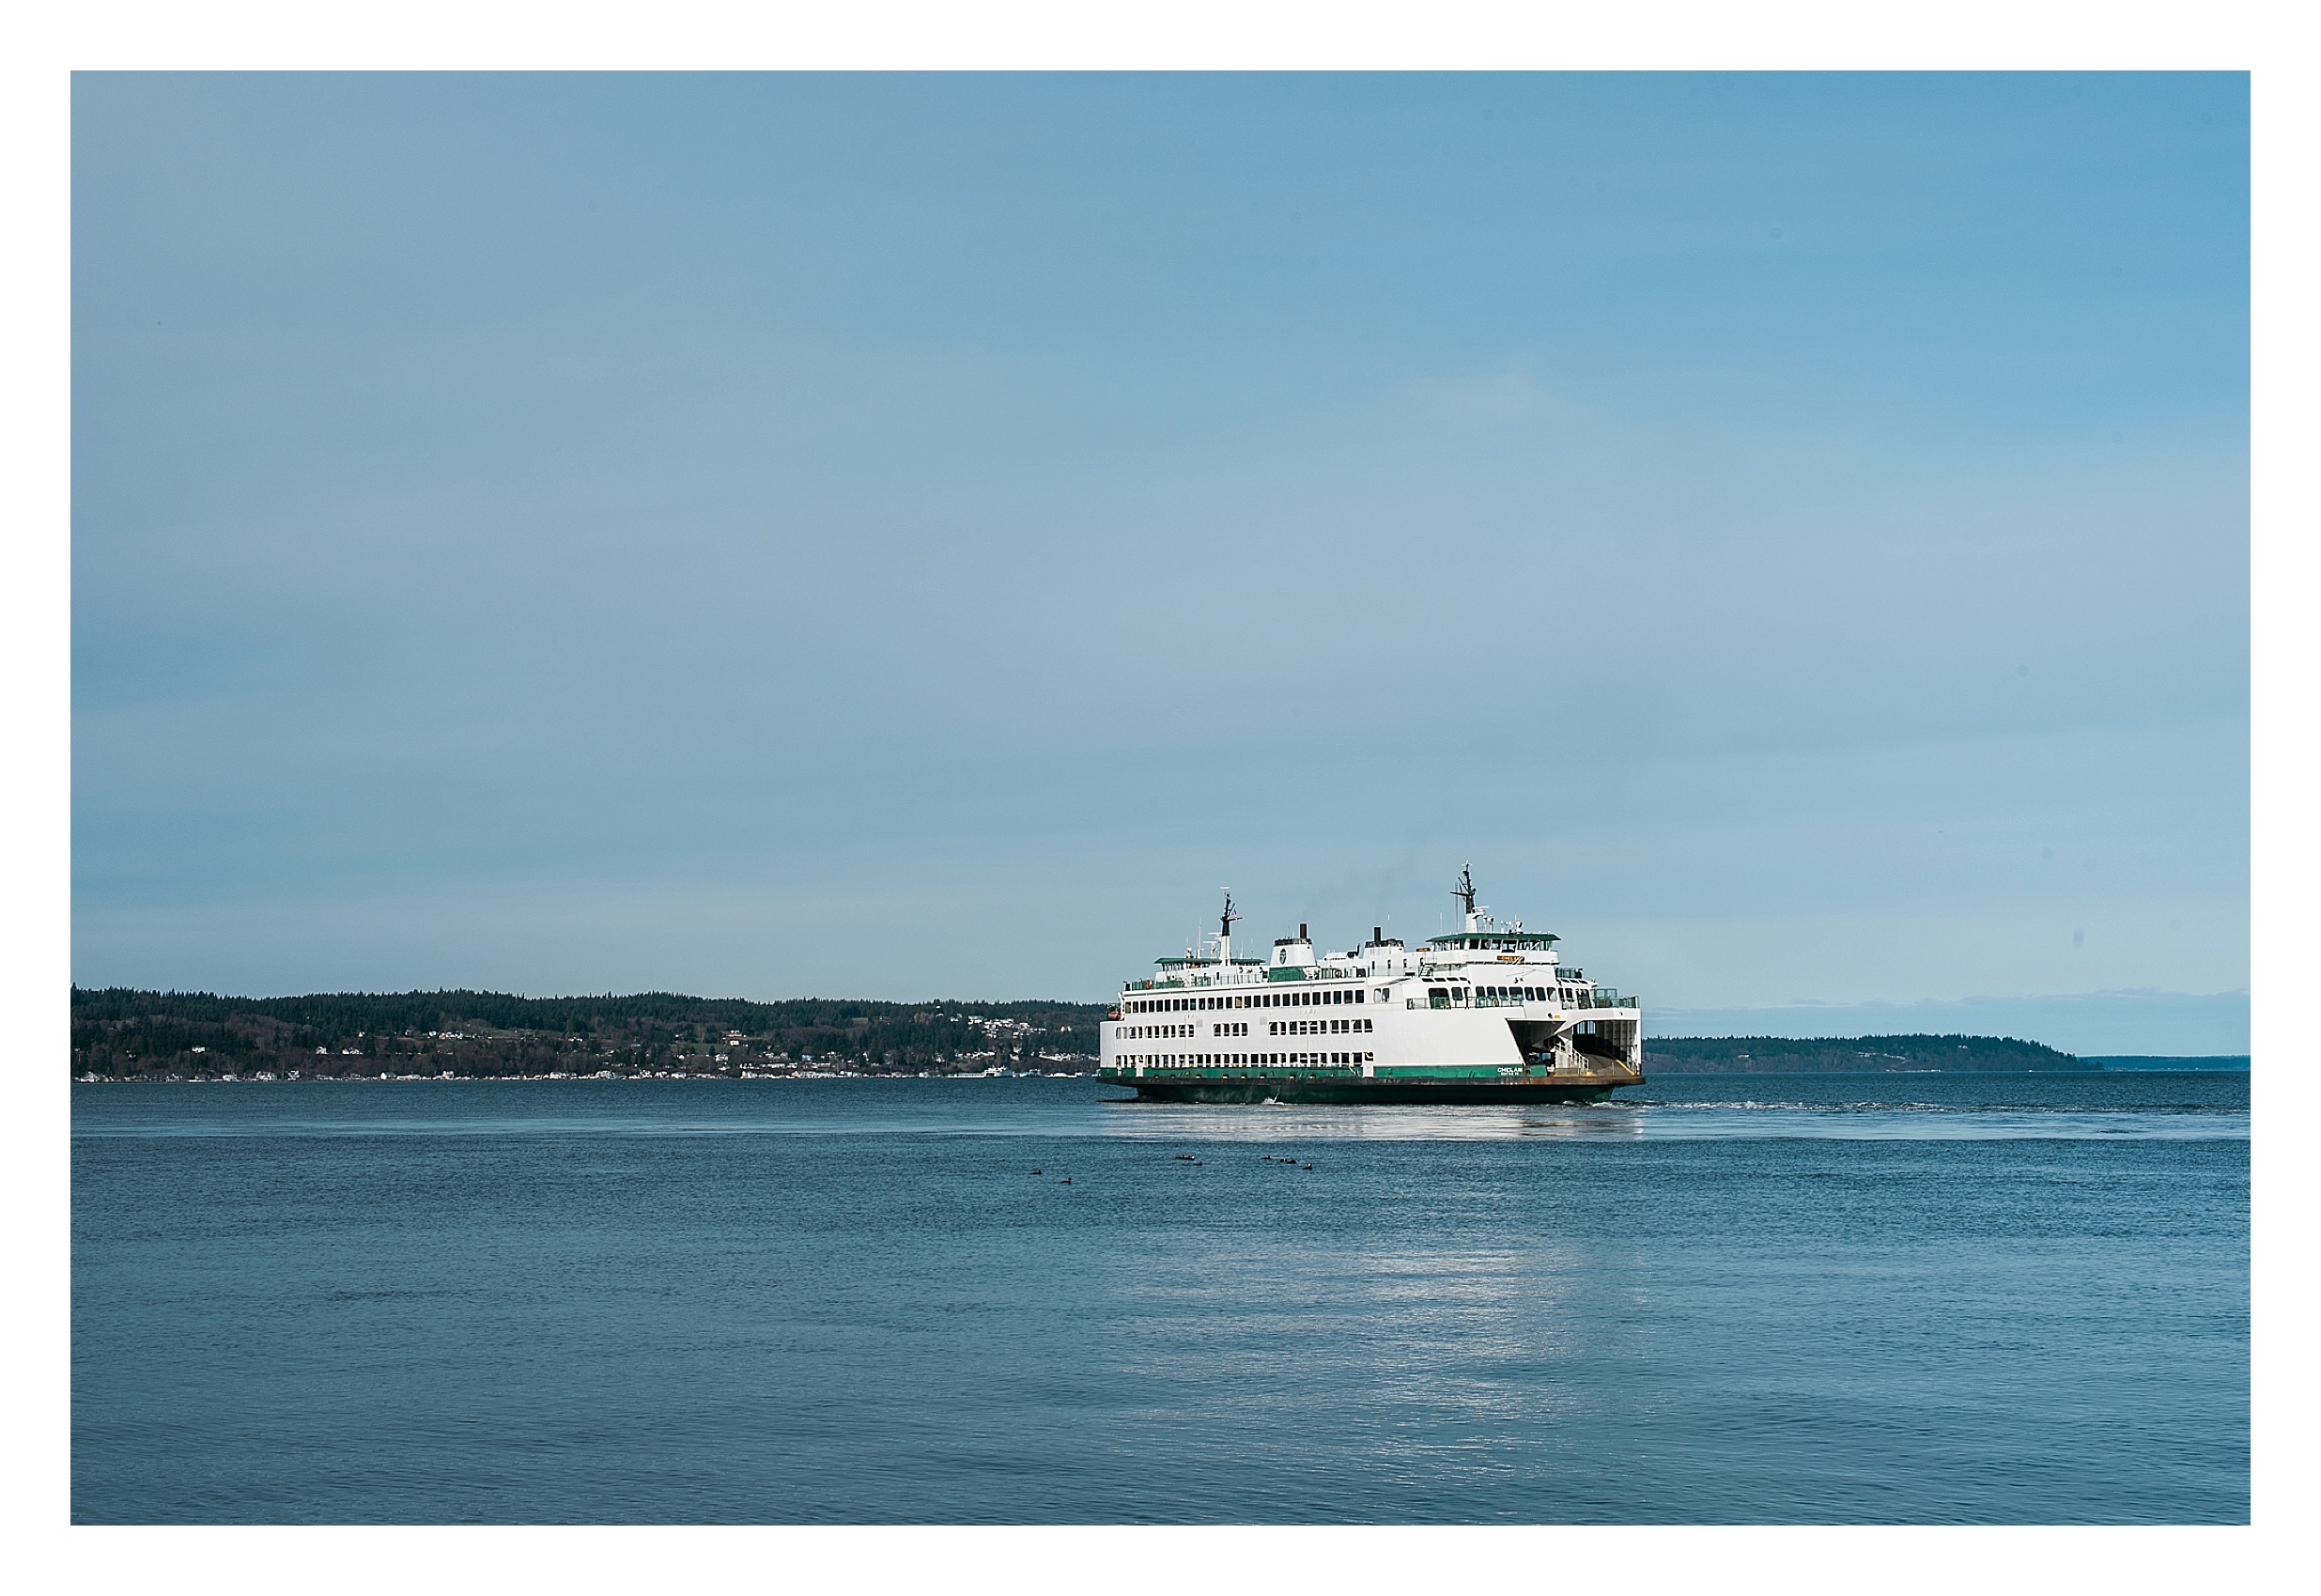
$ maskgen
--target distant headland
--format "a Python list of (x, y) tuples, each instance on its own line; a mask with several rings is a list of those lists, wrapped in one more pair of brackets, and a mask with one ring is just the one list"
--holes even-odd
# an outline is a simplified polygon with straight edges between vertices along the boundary
[(1768, 1037), (1646, 1038), (1644, 1065), (1648, 1073), (1784, 1073), (2099, 1071), (2103, 1066), (2096, 1060), (2078, 1057), (2031, 1041), (1960, 1034), (1912, 1034), (1811, 1039)]

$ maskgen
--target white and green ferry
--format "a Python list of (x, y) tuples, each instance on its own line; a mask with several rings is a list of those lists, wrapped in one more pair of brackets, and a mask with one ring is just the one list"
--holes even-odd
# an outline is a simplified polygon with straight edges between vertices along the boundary
[(1306, 926), (1274, 941), (1269, 958), (1235, 957), (1230, 932), (1236, 918), (1229, 891), (1216, 936), (1184, 953), (1159, 958), (1153, 977), (1127, 983), (1103, 1028), (1099, 1074), (1149, 1098), (1198, 1102), (1480, 1104), (1589, 1101), (1643, 1082), (1640, 1003), (1562, 964), (1554, 935), (1500, 923), (1478, 905), (1470, 869), (1463, 868), (1456, 887), (1463, 925), (1414, 949), (1374, 928), (1370, 940), (1344, 952), (1317, 954)]

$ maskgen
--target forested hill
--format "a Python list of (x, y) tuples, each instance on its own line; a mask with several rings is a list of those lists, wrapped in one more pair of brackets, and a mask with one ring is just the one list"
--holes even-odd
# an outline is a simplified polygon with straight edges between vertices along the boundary
[(1646, 1073), (1818, 1073), (1899, 1071), (2095, 1071), (2100, 1064), (2033, 1042), (1983, 1036), (1917, 1034), (1820, 1039), (1760, 1037), (1689, 1038), (1645, 1038)]
[(387, 1070), (488, 1075), (658, 1067), (733, 1071), (749, 1064), (792, 1063), (875, 1073), (1039, 1067), (1040, 1061), (1085, 1060), (1095, 1054), (1104, 1006), (1044, 1001), (900, 1003), (864, 1000), (798, 999), (766, 1003), (659, 993), (536, 999), (466, 990), (386, 994), (343, 993), (269, 999), (75, 987), (71, 996), (73, 1072), (110, 1075), (211, 1074), (298, 1067), (304, 1075), (376, 1074)]

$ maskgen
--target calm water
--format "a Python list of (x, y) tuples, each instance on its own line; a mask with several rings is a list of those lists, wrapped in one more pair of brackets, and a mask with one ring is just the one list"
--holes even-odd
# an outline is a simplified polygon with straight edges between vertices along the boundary
[(1633, 1103), (1552, 1109), (1194, 1108), (1126, 1104), (1095, 1081), (302, 1083), (74, 1088), (73, 1510), (76, 1521), (2245, 1522), (2249, 1510), (2249, 1077), (2142, 1073), (2084, 1076), (1661, 1077)]

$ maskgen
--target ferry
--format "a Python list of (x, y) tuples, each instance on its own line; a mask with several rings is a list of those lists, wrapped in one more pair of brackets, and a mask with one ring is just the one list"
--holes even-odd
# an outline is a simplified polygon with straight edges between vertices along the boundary
[(1196, 1103), (1525, 1104), (1601, 1100), (1619, 1088), (1643, 1084), (1640, 999), (1598, 984), (1561, 961), (1555, 935), (1525, 930), (1519, 919), (1501, 924), (1478, 901), (1470, 865), (1463, 866), (1453, 891), (1463, 924), (1414, 949), (1374, 928), (1369, 940), (1347, 951), (1317, 954), (1307, 925), (1274, 941), (1268, 957), (1236, 956), (1230, 933), (1238, 916), (1228, 890), (1217, 933), (1183, 954), (1160, 957), (1153, 977), (1125, 983), (1102, 1029), (1099, 1078), (1136, 1090), (1140, 1098)]

